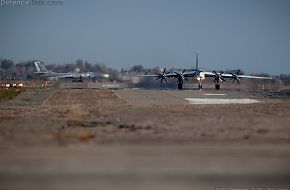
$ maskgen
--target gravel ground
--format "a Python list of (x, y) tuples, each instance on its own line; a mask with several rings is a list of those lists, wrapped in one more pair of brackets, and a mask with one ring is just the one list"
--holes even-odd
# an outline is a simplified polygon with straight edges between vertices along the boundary
[[(248, 97), (265, 100), (258, 104), (236, 105), (224, 105), (154, 104), (143, 106), (142, 101), (155, 101), (148, 91), (137, 91), (142, 98), (135, 103), (123, 97), (121, 91), (90, 89), (67, 89), (45, 88), (27, 90), (12, 100), (0, 103), (0, 189), (39, 189), (43, 183), (48, 184), (47, 189), (68, 189), (86, 187), (83, 189), (144, 189), (148, 187), (152, 189), (192, 189), (196, 187), (203, 189), (213, 189), (222, 185), (233, 187), (240, 186), (284, 186), (288, 186), (290, 153), (288, 149), (290, 141), (290, 101), (287, 92), (278, 92), (271, 96), (271, 92), (224, 92), (233, 96), (238, 93), (240, 97)], [(157, 98), (159, 93), (175, 96), (189, 96), (185, 93), (197, 94), (201, 91), (153, 91)], [(42, 183), (32, 183), (38, 179)], [(79, 180), (82, 187), (75, 184)], [(163, 101), (166, 102), (166, 96), (162, 96)], [(18, 180), (19, 186), (12, 181)], [(137, 155), (144, 155), (142, 159)]]
[[(152, 101), (148, 95), (151, 91), (146, 92), (144, 96), (138, 96), (138, 104), (133, 104), (124, 99), (119, 99), (121, 91), (81, 89), (38, 89), (25, 92), (13, 100), (1, 104), (0, 139), (2, 146), (42, 146), (85, 143), (100, 144), (140, 144), (147, 143), (160, 144), (193, 143), (235, 143), (239, 144), (264, 143), (271, 144), (290, 143), (290, 101), (282, 99), (265, 100), (258, 104), (236, 105), (192, 105), (184, 104), (170, 105), (162, 104), (149, 106), (144, 102)], [(168, 96), (168, 101), (172, 103), (174, 99), (169, 96), (176, 95), (179, 91), (161, 92), (162, 101), (166, 104), (166, 96)], [(154, 96), (156, 102), (162, 102), (157, 99), (157, 90)], [(139, 94), (144, 92), (138, 90)]]

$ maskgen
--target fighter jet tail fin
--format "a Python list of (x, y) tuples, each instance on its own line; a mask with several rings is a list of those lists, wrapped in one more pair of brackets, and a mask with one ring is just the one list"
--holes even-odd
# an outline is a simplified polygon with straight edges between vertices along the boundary
[(36, 68), (36, 73), (48, 73), (48, 71), (43, 64), (39, 61), (35, 61), (34, 64)]

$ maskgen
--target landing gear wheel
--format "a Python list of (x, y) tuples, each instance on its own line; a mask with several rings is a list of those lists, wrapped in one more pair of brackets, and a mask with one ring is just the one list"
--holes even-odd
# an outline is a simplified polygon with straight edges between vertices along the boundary
[(198, 84), (198, 89), (201, 90), (202, 88), (202, 84)]
[(215, 84), (215, 89), (218, 90), (220, 89), (220, 84)]
[(183, 85), (182, 84), (178, 84), (178, 89), (181, 90), (182, 90)]

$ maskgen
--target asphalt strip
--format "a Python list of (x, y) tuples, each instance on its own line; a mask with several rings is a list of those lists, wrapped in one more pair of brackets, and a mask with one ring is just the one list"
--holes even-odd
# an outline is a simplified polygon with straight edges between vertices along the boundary
[(189, 104), (246, 104), (259, 103), (259, 101), (254, 99), (231, 99), (213, 98), (183, 98), (188, 101), (189, 101)]

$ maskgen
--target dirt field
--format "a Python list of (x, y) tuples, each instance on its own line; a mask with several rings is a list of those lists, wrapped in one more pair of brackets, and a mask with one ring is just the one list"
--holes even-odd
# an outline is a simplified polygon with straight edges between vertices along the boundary
[[(239, 144), (264, 143), (269, 144), (290, 143), (290, 101), (286, 99), (265, 99), (259, 104), (235, 105), (194, 105), (184, 104), (185, 100), (178, 98), (177, 94), (187, 96), (191, 93), (201, 93), (192, 91), (145, 91), (137, 90), (132, 95), (135, 99), (133, 103), (118, 97), (128, 90), (121, 91), (82, 89), (38, 90), (25, 92), (13, 100), (1, 104), (1, 146), (41, 146), (75, 144), (81, 143), (100, 144), (142, 144), (146, 143), (155, 144), (201, 143), (235, 143)], [(247, 96), (242, 92), (235, 92), (231, 96), (237, 94), (241, 97)], [(154, 100), (148, 96), (155, 93)], [(137, 97), (136, 93), (143, 94)], [(151, 101), (151, 104), (145, 103)]]
[(218, 93), (227, 93), (229, 97), (251, 97), (262, 101), (257, 104), (235, 105), (192, 105), (185, 103), (183, 98), (192, 95), (201, 96), (200, 91), (146, 91), (138, 90), (128, 95), (126, 90), (70, 89), (47, 88), (28, 90), (15, 98), (0, 104), (0, 189), (68, 189), (144, 189), (193, 189), (197, 187), (201, 189), (213, 189), (219, 187), (270, 187), (289, 187), (290, 170), (289, 166), (290, 160), (290, 100), (288, 92), (252, 92), (222, 91)]

